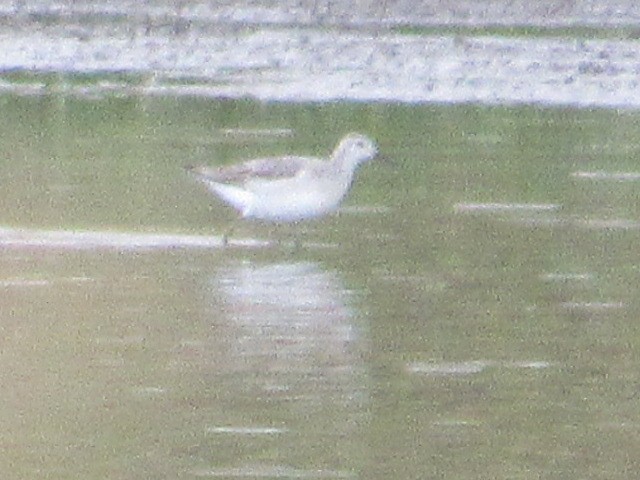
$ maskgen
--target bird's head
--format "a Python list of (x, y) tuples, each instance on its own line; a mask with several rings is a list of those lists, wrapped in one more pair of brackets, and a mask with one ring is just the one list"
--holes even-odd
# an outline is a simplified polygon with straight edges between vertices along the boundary
[(375, 142), (366, 136), (358, 133), (350, 133), (342, 139), (334, 151), (333, 156), (334, 159), (339, 158), (343, 161), (355, 166), (369, 161), (376, 157), (378, 153), (378, 148)]

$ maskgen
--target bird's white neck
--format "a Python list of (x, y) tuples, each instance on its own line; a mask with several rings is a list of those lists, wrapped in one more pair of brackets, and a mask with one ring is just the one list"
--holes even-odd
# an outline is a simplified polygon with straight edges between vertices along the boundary
[(333, 168), (347, 177), (351, 179), (353, 175), (359, 164), (359, 160), (341, 149), (337, 149), (332, 156), (331, 163), (333, 164)]

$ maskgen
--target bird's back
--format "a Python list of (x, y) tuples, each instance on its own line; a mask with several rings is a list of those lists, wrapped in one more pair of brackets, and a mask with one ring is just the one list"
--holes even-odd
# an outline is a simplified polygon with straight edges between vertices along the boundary
[(295, 177), (305, 170), (315, 168), (319, 165), (326, 163), (316, 158), (308, 157), (289, 156), (287, 157), (277, 157), (261, 158), (247, 161), (237, 164), (226, 166), (213, 167), (209, 166), (199, 167), (195, 167), (190, 169), (199, 179), (210, 182), (243, 184), (249, 180), (261, 179), (262, 180), (275, 180)]

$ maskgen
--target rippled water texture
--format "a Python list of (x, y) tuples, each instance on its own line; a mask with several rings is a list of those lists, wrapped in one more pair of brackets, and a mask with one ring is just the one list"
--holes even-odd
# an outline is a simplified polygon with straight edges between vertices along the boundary
[[(111, 2), (0, 2), (0, 467), (1, 479), (80, 478), (473, 479), (629, 479), (640, 471), (638, 273), (639, 202), (638, 30), (640, 7), (629, 1), (338, 1)], [(184, 172), (185, 165), (226, 164), (244, 158), (287, 154), (326, 156), (341, 137), (355, 130), (376, 139), (386, 160), (364, 165), (337, 216), (285, 227), (240, 221)], [(234, 225), (226, 247), (222, 237)]]
[[(55, 96), (2, 98), (0, 267), (2, 469), (13, 478), (626, 478), (638, 468), (638, 292), (637, 113), (631, 112), (522, 108), (376, 105), (267, 105), (248, 102), (134, 97), (89, 100)], [(183, 172), (185, 163), (224, 163), (247, 157), (288, 152), (324, 155), (347, 130), (363, 131), (377, 139), (388, 161), (362, 167), (341, 214), (315, 222), (275, 228), (257, 223), (240, 223), (224, 249), (220, 235), (236, 217)]]

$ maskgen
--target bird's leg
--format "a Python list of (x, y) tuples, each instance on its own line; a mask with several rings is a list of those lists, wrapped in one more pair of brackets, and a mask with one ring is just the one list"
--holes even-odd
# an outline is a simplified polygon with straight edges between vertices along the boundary
[(295, 253), (299, 252), (302, 248), (302, 242), (299, 236), (298, 235), (294, 235), (293, 242), (293, 252)]
[(228, 246), (229, 235), (230, 236), (233, 232), (237, 224), (237, 220), (233, 220), (227, 227), (224, 231), (222, 235), (222, 239), (221, 239), (223, 248)]
[(286, 229), (287, 244), (289, 248), (290, 246), (290, 251), (293, 253), (300, 251), (302, 247), (302, 243), (299, 230), (299, 222), (294, 222), (294, 229)]
[(270, 223), (262, 223), (261, 226), (260, 231), (257, 232), (256, 239), (261, 243), (268, 247), (280, 247), (283, 245), (282, 234), (282, 228), (281, 224), (268, 222)]

